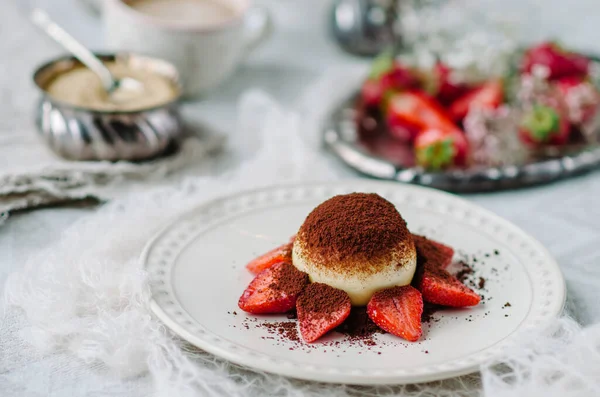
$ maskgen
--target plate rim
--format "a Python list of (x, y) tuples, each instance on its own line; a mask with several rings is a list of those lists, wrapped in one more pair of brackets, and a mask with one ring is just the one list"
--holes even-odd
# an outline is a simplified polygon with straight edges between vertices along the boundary
[[(479, 205), (454, 194), (423, 186), (407, 184), (400, 184), (388, 181), (351, 178), (333, 181), (315, 181), (275, 184), (223, 194), (211, 199), (199, 201), (162, 226), (158, 231), (146, 244), (139, 258), (144, 270), (148, 271), (148, 256), (155, 243), (173, 227), (191, 214), (224, 200), (272, 190), (306, 187), (333, 186), (351, 188), (355, 186), (357, 190), (366, 191), (366, 186), (371, 185), (375, 187), (394, 189), (405, 189), (424, 192), (472, 206), (478, 211), (522, 235), (535, 245), (537, 251), (543, 253), (545, 265), (550, 267), (559, 282), (560, 290), (554, 291), (559, 296), (554, 307), (544, 320), (547, 321), (560, 315), (566, 304), (566, 281), (559, 264), (546, 247), (527, 232), (506, 219)], [(409, 379), (405, 376), (358, 377), (346, 374), (332, 375), (313, 371), (309, 374), (298, 373), (297, 368), (284, 366), (274, 367), (257, 359), (242, 358), (224, 347), (213, 344), (193, 334), (171, 317), (156, 300), (151, 282), (150, 287), (151, 297), (149, 301), (151, 312), (175, 334), (202, 350), (233, 363), (252, 369), (303, 380), (330, 383), (361, 385), (394, 384), (410, 384), (441, 380), (476, 372), (482, 363), (477, 363), (457, 369), (430, 374), (412, 374)], [(505, 340), (502, 340), (486, 349), (498, 350)], [(204, 230), (195, 231), (190, 241)], [(513, 334), (521, 331), (523, 326), (519, 325)], [(512, 334), (505, 339), (513, 338)], [(496, 350), (494, 357), (500, 352)]]

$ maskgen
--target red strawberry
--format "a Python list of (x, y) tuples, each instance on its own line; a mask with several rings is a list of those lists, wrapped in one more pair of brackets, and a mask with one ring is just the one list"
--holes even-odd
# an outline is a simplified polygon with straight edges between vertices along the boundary
[(539, 103), (534, 105), (528, 110), (523, 113), (519, 127), (519, 132), (523, 141), (532, 145), (542, 145), (546, 144), (561, 145), (567, 143), (571, 130), (566, 107), (553, 106), (550, 104), (543, 104)]
[(418, 268), (413, 281), (413, 285), (422, 293), (423, 299), (427, 302), (444, 306), (459, 307), (474, 306), (478, 304), (481, 299), (479, 295), (463, 284), (448, 272), (433, 262), (429, 262), (426, 257), (418, 256)]
[(456, 166), (461, 166), (466, 164), (469, 156), (469, 145), (463, 133), (456, 127), (454, 126), (449, 129), (435, 128), (429, 128), (422, 131), (418, 134), (415, 140), (414, 147), (415, 155), (417, 164), (427, 169), (436, 171), (446, 168)]
[(408, 91), (391, 95), (386, 105), (385, 112), (388, 118), (394, 118), (402, 121), (406, 125), (411, 126), (418, 130), (429, 128), (458, 129), (453, 122), (444, 108), (434, 99), (422, 92), (416, 91)]
[(454, 82), (451, 77), (452, 76), (450, 67), (440, 62), (436, 64), (434, 71), (435, 81), (437, 88), (435, 95), (440, 102), (444, 104), (449, 104), (461, 96), (467, 91), (467, 87), (465, 84)]
[(363, 84), (361, 88), (361, 95), (362, 101), (367, 107), (374, 108), (381, 106), (386, 96), (395, 92), (418, 87), (420, 83), (418, 79), (411, 70), (395, 62), (390, 65), (390, 69), (377, 75), (369, 77)]
[(459, 122), (463, 120), (468, 113), (471, 107), (475, 107), (493, 109), (499, 107), (503, 100), (503, 88), (501, 82), (497, 80), (492, 80), (470, 91), (453, 102), (448, 110), (450, 115), (455, 122)]
[(293, 236), (288, 243), (282, 245), (256, 258), (247, 264), (246, 267), (251, 273), (257, 274), (264, 270), (269, 268), (275, 264), (282, 262), (286, 262), (291, 263), (292, 259), (292, 253), (293, 243), (295, 239), (295, 236)]
[(313, 283), (308, 285), (296, 302), (297, 315), (301, 336), (307, 342), (314, 342), (326, 333), (340, 325), (350, 314), (351, 306), (351, 302), (349, 297), (346, 292), (342, 291), (321, 283)]
[(401, 142), (413, 142), (417, 135), (420, 130), (413, 125), (409, 123), (401, 116), (399, 117), (396, 113), (390, 112), (387, 116), (386, 122), (387, 122), (388, 131), (391, 137)]
[(291, 264), (282, 262), (274, 265), (258, 274), (243, 293), (238, 302), (238, 306), (243, 310), (250, 313), (259, 314), (285, 313), (294, 308), (298, 297), (304, 288), (309, 282), (308, 275), (298, 270)]
[(384, 87), (384, 91), (399, 91), (420, 87), (420, 81), (413, 71), (397, 62), (395, 62), (390, 70), (381, 76), (382, 86)]
[(399, 286), (382, 290), (375, 293), (371, 298), (367, 306), (367, 312), (372, 321), (385, 331), (410, 341), (416, 341), (422, 336), (421, 318), (423, 310), (423, 300), (420, 292), (411, 286)]
[(452, 262), (454, 254), (454, 249), (439, 242), (426, 238), (426, 237), (413, 234), (413, 238), (418, 255), (425, 261), (444, 269), (448, 267)]
[(382, 100), (383, 95), (384, 91), (380, 81), (375, 79), (367, 79), (363, 84), (361, 88), (361, 98), (364, 105), (371, 108), (375, 108), (379, 106)]
[(573, 125), (580, 126), (585, 124), (593, 119), (597, 113), (600, 105), (600, 93), (594, 84), (586, 79), (579, 77), (566, 77), (558, 80), (555, 84), (565, 100), (569, 115), (569, 120)]
[(576, 53), (565, 50), (555, 43), (549, 42), (545, 42), (526, 51), (523, 58), (522, 68), (522, 72), (527, 73), (531, 73), (536, 64), (547, 67), (549, 71), (548, 78), (552, 80), (570, 76), (587, 76), (590, 62), (587, 57)]

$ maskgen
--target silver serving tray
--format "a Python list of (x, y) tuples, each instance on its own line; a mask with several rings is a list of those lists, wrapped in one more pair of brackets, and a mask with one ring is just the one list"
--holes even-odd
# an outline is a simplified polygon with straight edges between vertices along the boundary
[(533, 161), (526, 164), (487, 168), (477, 167), (439, 172), (429, 172), (419, 167), (403, 168), (383, 158), (372, 155), (360, 142), (356, 124), (355, 93), (344, 101), (331, 113), (326, 121), (323, 136), (324, 142), (331, 152), (349, 167), (362, 174), (374, 178), (416, 184), (453, 192), (468, 193), (496, 191), (542, 184), (584, 173), (600, 166), (600, 147), (596, 145), (587, 147), (582, 145), (561, 157)]

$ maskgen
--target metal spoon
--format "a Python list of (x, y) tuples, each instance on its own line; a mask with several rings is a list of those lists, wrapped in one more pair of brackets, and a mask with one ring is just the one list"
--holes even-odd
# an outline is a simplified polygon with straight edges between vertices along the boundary
[(132, 91), (135, 90), (139, 91), (143, 90), (143, 84), (139, 81), (130, 77), (126, 77), (119, 79), (115, 77), (101, 60), (96, 57), (93, 53), (53, 21), (51, 19), (46, 12), (36, 7), (32, 12), (31, 17), (32, 22), (40, 28), (49, 36), (66, 49), (76, 58), (97, 75), (100, 79), (104, 88), (108, 94), (110, 98), (118, 101), (117, 91), (122, 90)]
[(336, 0), (332, 9), (330, 24), (331, 30), (339, 45), (345, 50), (354, 54), (366, 56), (376, 55), (393, 44), (398, 38), (393, 30), (396, 19), (396, 8), (397, 0)]

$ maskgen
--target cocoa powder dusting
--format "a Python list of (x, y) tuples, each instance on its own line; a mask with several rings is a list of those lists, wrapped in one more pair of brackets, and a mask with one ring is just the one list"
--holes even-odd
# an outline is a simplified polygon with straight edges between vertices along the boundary
[(301, 342), (301, 339), (298, 333), (296, 322), (292, 321), (285, 322), (265, 323), (262, 326), (271, 334), (277, 335), (286, 340), (294, 342)]
[(367, 313), (366, 307), (353, 307), (347, 319), (338, 327), (335, 330), (340, 333), (347, 335), (353, 340), (357, 340), (366, 339), (378, 333), (385, 333), (385, 331), (378, 327), (370, 318)]
[(434, 244), (427, 238), (423, 236), (413, 234), (412, 236), (414, 242), (418, 257), (427, 258), (427, 260), (433, 263), (439, 264), (444, 263), (447, 259), (447, 255), (443, 252)]
[(297, 303), (298, 310), (301, 310), (306, 313), (316, 313), (328, 315), (337, 311), (345, 305), (350, 306), (350, 299), (347, 293), (322, 283), (312, 283), (307, 286), (299, 297)]
[(285, 292), (286, 294), (294, 296), (300, 294), (304, 288), (309, 282), (309, 278), (307, 274), (298, 270), (292, 265), (288, 263), (283, 263), (278, 267), (277, 273), (273, 276), (273, 282), (268, 286), (272, 291), (281, 292)]
[(443, 307), (441, 306), (425, 302), (424, 301), (424, 305), (421, 320), (422, 318), (422, 323), (428, 323), (439, 322), (440, 318), (434, 316), (435, 313), (441, 310), (443, 310)]
[(328, 263), (342, 267), (340, 270), (349, 271), (344, 266), (344, 259), (361, 260), (367, 263), (375, 259), (382, 258), (392, 250), (397, 249), (401, 242), (408, 241), (407, 248), (413, 249), (412, 237), (406, 226), (406, 223), (393, 204), (376, 194), (354, 193), (335, 196), (316, 207), (308, 216), (299, 231), (298, 235), (304, 245), (305, 250), (317, 261), (325, 259)]
[(461, 266), (460, 270), (456, 273), (455, 277), (464, 284), (468, 277), (468, 276), (472, 274), (474, 271), (472, 267), (470, 265), (463, 261), (462, 261), (458, 264)]

